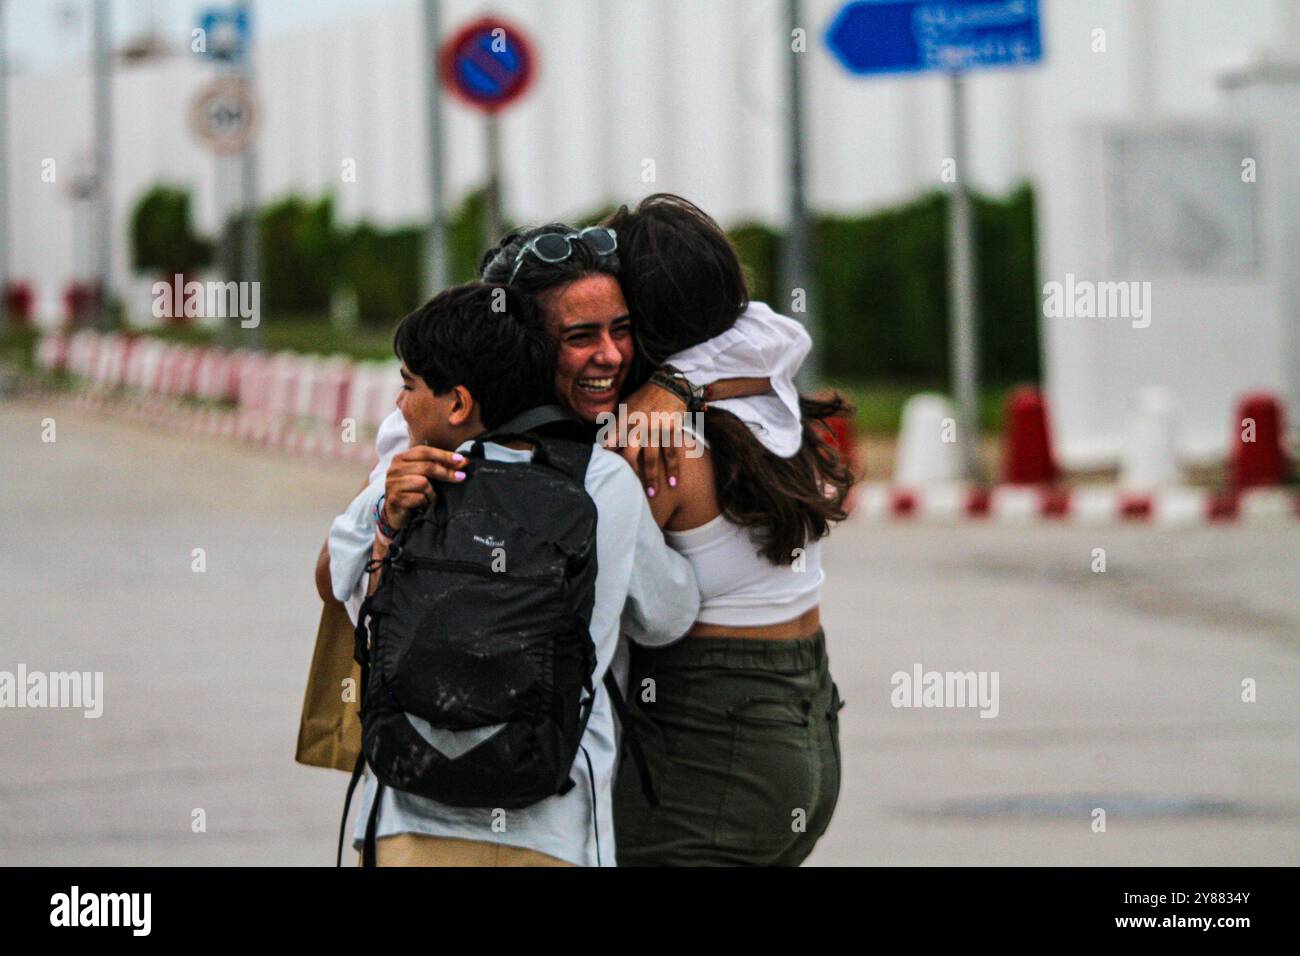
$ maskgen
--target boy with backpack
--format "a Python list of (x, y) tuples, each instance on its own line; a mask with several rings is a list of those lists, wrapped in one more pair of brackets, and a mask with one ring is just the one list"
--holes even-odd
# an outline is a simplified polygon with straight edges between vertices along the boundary
[[(353, 837), (365, 862), (384, 865), (615, 865), (611, 791), (617, 748), (613, 715), (618, 689), (607, 677), (622, 633), (650, 647), (671, 643), (689, 630), (698, 609), (698, 588), (690, 564), (666, 546), (635, 475), (621, 457), (592, 444), (589, 430), (555, 405), (554, 343), (527, 299), (507, 287), (476, 284), (447, 290), (405, 318), (394, 335), (404, 383), (399, 402), (413, 445), (336, 520), (337, 529), (356, 528), (361, 512), (374, 517), (370, 589), (357, 627), (357, 655), (362, 664), (363, 759), (369, 770)], [(468, 481), (444, 485), (430, 498), (426, 479), (411, 475), (407, 458), (418, 460), (420, 443), (459, 452)]]

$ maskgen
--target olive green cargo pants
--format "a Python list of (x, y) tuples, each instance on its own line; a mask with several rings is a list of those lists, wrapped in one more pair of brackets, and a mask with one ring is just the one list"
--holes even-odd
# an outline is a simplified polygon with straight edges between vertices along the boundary
[(660, 805), (652, 807), (643, 792), (636, 765), (625, 747), (614, 797), (618, 865), (798, 865), (807, 857), (829, 823), (840, 791), (840, 756), (837, 713), (842, 704), (829, 672), (823, 631), (811, 638), (790, 641), (688, 637), (662, 650), (634, 647), (628, 697), (631, 720), (644, 750)]

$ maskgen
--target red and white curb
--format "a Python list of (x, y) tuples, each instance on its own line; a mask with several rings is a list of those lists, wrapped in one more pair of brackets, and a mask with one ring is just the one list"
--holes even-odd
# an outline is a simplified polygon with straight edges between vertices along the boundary
[(72, 402), (80, 407), (107, 412), (158, 427), (203, 437), (242, 441), (286, 453), (344, 461), (373, 462), (373, 433), (391, 411), (399, 383), (397, 361), (354, 362), (342, 356), (303, 355), (287, 352), (268, 354), (245, 349), (188, 346), (144, 336), (81, 330), (69, 336), (49, 332), (40, 339), (36, 352), (37, 364), (49, 374), (68, 374), (77, 384), (76, 392), (41, 392), (42, 399)]
[(1173, 487), (1140, 493), (1107, 486), (1070, 488), (1054, 487), (997, 486), (990, 488), (959, 484), (906, 488), (871, 482), (858, 487), (855, 516), (870, 521), (911, 521), (923, 523), (948, 523), (980, 521), (1008, 524), (1026, 524), (1043, 521), (1082, 525), (1132, 522), (1164, 526), (1187, 527), (1238, 521), (1257, 523), (1300, 521), (1300, 492), (1292, 488), (1260, 488), (1220, 491), (1189, 487)]
[(121, 395), (94, 390), (70, 392), (40, 390), (25, 393), (29, 401), (71, 406), (79, 410), (93, 412), (171, 432), (209, 440), (239, 442), (275, 452), (303, 457), (373, 465), (375, 459), (374, 436), (365, 429), (357, 429), (356, 441), (343, 441), (341, 427), (327, 428), (316, 422), (303, 423), (257, 411), (191, 405), (158, 396)]

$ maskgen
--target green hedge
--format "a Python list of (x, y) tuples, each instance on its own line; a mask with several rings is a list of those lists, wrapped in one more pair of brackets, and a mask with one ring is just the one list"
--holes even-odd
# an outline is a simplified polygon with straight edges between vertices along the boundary
[[(820, 217), (813, 222), (814, 303), (822, 325), (824, 371), (833, 377), (902, 380), (946, 380), (948, 373), (947, 196), (936, 192), (902, 206), (857, 217)], [(1039, 378), (1039, 363), (1033, 193), (1027, 185), (1001, 200), (977, 196), (974, 201), (978, 279), (981, 375), (986, 381), (1007, 382)], [(750, 276), (752, 295), (789, 314), (790, 296), (777, 290), (779, 235), (767, 227), (749, 224), (731, 232)]]
[(176, 273), (188, 273), (207, 265), (212, 261), (213, 249), (212, 243), (198, 236), (192, 228), (189, 193), (184, 187), (158, 184), (142, 197), (133, 209), (128, 226), (132, 265), (137, 271), (170, 277)]
[[(834, 378), (940, 382), (948, 378), (947, 196), (937, 191), (900, 206), (855, 217), (821, 216), (813, 222), (814, 305), (820, 318), (825, 372)], [(421, 302), (424, 234), (420, 227), (380, 228), (368, 223), (339, 227), (330, 196), (311, 202), (292, 196), (264, 209), (259, 217), (263, 303), (270, 313), (326, 314), (333, 290), (349, 286), (356, 291), (363, 324), (386, 329)], [(974, 197), (978, 265), (981, 375), (986, 382), (1005, 383), (1039, 378), (1039, 361), (1033, 192), (1025, 185), (1004, 198)], [(730, 231), (750, 278), (752, 297), (790, 314), (791, 296), (778, 287), (780, 234), (761, 224), (744, 224)], [(485, 196), (474, 193), (449, 217), (450, 275), (455, 283), (474, 279), (484, 247)], [(183, 211), (175, 196), (168, 194), (169, 209)]]
[(291, 197), (262, 209), (259, 216), (259, 261), (263, 308), (271, 312), (328, 312), (331, 294), (340, 279), (340, 266), (346, 246), (334, 223), (333, 199), (329, 196), (311, 204), (298, 197)]
[[(347, 287), (356, 292), (362, 323), (390, 327), (422, 302), (424, 230), (416, 225), (384, 229), (364, 221), (348, 228), (335, 223), (332, 197), (325, 197), (313, 203), (291, 196), (263, 210), (258, 218), (263, 300), (268, 311), (292, 313), (328, 312), (332, 292)], [(475, 275), (482, 250), (483, 196), (479, 193), (471, 195), (449, 220), (451, 274), (455, 282), (469, 281)]]

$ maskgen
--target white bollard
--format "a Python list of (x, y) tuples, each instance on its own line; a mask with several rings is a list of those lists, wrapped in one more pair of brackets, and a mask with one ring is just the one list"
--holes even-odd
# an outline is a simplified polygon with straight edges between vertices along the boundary
[(89, 357), (85, 376), (89, 384), (97, 388), (104, 384), (105, 372), (110, 353), (118, 336), (114, 333), (107, 333), (99, 337), (97, 350)]
[(296, 387), (292, 393), (290, 417), (294, 419), (314, 418), (313, 398), (325, 374), (324, 357), (317, 354), (306, 354), (299, 357), (297, 372)]
[(147, 337), (138, 341), (132, 350), (128, 360), (126, 382), (128, 386), (145, 393), (155, 391), (161, 363), (164, 353), (164, 343), (152, 337)]
[(241, 388), (246, 369), (252, 369), (262, 358), (261, 353), (255, 350), (247, 348), (240, 348), (230, 353), (225, 382), (223, 400), (236, 404), (240, 404)]
[(299, 384), (305, 365), (303, 358), (295, 353), (287, 351), (279, 351), (271, 359), (271, 387), (267, 409), (274, 420), (294, 417), (297, 408)]
[(103, 337), (100, 350), (92, 377), (98, 387), (112, 389), (122, 384), (130, 342), (122, 334), (110, 333)]
[(399, 372), (400, 363), (385, 362), (361, 362), (355, 367), (352, 387), (348, 397), (348, 415), (360, 425), (376, 428), (394, 407), (395, 398), (401, 385)]
[(198, 377), (204, 350), (198, 347), (188, 346), (182, 350), (178, 362), (176, 394), (189, 398), (198, 397)]
[(210, 347), (202, 350), (199, 358), (196, 379), (196, 395), (206, 400), (220, 400), (226, 398), (229, 375), (230, 356), (224, 349), (217, 347)]
[(320, 375), (315, 383), (311, 398), (311, 417), (333, 426), (341, 418), (352, 375), (352, 363), (345, 355), (331, 355), (323, 360)]
[(269, 408), (272, 385), (271, 359), (263, 354), (254, 352), (241, 355), (239, 362), (239, 378), (236, 389), (237, 403), (241, 410), (256, 413), (263, 413)]
[(41, 335), (37, 350), (37, 363), (44, 371), (52, 373), (63, 369), (66, 362), (68, 347), (68, 342), (67, 338), (55, 332), (46, 331)]
[(903, 409), (894, 476), (894, 486), (910, 488), (929, 484), (959, 482), (962, 477), (960, 446), (961, 436), (957, 434), (956, 418), (951, 405), (944, 396), (933, 393), (920, 393), (909, 398)]
[(164, 346), (157, 379), (156, 393), (167, 398), (174, 398), (180, 394), (183, 374), (182, 364), (185, 358), (184, 347), (178, 344), (169, 343)]
[(1184, 481), (1177, 450), (1177, 432), (1173, 396), (1169, 389), (1159, 386), (1147, 386), (1139, 389), (1136, 412), (1129, 425), (1121, 461), (1120, 486), (1127, 490), (1147, 490), (1180, 484)]
[(67, 371), (79, 379), (87, 379), (90, 374), (98, 352), (99, 344), (99, 337), (97, 333), (91, 330), (84, 329), (72, 334), (69, 344), (67, 359)]

